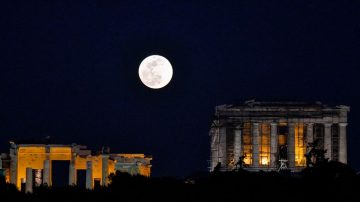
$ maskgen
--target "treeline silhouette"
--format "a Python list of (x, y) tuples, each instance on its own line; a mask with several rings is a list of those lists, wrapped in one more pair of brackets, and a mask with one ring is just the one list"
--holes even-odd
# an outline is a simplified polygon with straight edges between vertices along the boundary
[(108, 187), (97, 187), (93, 190), (87, 190), (84, 188), (75, 186), (61, 187), (34, 187), (34, 191), (31, 195), (18, 191), (14, 185), (6, 184), (4, 178), (1, 179), (0, 186), (0, 201), (102, 201), (125, 201), (129, 200), (136, 201), (142, 200), (161, 201), (181, 201), (200, 200), (223, 201), (227, 200), (234, 201), (345, 201), (360, 201), (360, 176), (355, 173), (350, 167), (344, 164), (336, 162), (325, 162), (317, 166), (306, 168), (301, 172), (296, 174), (287, 171), (277, 172), (251, 172), (241, 169), (230, 172), (220, 172), (210, 173), (203, 175), (194, 175), (183, 179), (179, 179), (168, 177), (157, 178), (153, 177), (149, 178), (141, 176), (132, 176), (126, 173), (117, 172), (109, 177), (111, 182)]

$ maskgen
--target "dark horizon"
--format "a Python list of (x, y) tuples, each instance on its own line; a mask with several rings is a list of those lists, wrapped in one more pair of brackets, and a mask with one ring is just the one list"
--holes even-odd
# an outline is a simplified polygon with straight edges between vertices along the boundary
[[(292, 2), (244, 1), (197, 2), (167, 1), (136, 2), (126, 1), (78, 1), (74, 2), (10, 1), (0, 3), (0, 127), (0, 152), (9, 152), (9, 140), (26, 139), (41, 139), (49, 135), (57, 143), (86, 145), (95, 150), (108, 145), (114, 153), (145, 153), (153, 156), (152, 175), (157, 176), (185, 176), (198, 171), (207, 172), (209, 153), (209, 128), (216, 105), (239, 103), (245, 99), (297, 101), (313, 102), (318, 101), (331, 106), (350, 105), (348, 132), (348, 164), (359, 172), (360, 134), (359, 126), (360, 98), (357, 88), (360, 84), (360, 24), (360, 1), (298, 1)], [(174, 70), (173, 80), (165, 88), (158, 90), (149, 89), (140, 82), (137, 70), (142, 59), (151, 54), (163, 55), (172, 63)]]

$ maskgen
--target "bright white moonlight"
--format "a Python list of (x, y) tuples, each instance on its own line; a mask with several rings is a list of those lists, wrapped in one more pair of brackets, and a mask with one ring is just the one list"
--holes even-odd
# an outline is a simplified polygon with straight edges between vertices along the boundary
[(173, 70), (171, 65), (169, 61), (164, 57), (159, 55), (152, 55), (147, 57), (141, 62), (141, 63), (139, 67), (139, 71), (138, 71), (140, 79), (144, 85), (145, 85), (150, 88), (154, 89), (158, 89), (162, 88), (168, 84), (171, 80), (173, 74)]

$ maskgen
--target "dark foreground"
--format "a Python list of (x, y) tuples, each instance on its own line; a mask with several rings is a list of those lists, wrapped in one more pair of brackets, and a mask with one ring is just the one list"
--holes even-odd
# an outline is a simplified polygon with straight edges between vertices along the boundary
[(111, 184), (107, 187), (101, 187), (91, 191), (76, 187), (53, 188), (41, 187), (35, 188), (33, 194), (27, 194), (18, 192), (14, 186), (7, 184), (2, 181), (0, 184), (0, 201), (100, 201), (125, 201), (129, 200), (136, 201), (142, 200), (161, 201), (188, 201), (196, 200), (223, 201), (227, 200), (232, 201), (360, 201), (360, 176), (348, 167), (339, 163), (331, 162), (324, 165), (309, 169), (305, 169), (303, 172), (296, 175), (289, 173), (265, 172), (251, 173), (241, 170), (236, 172), (218, 173), (213, 173), (203, 176), (195, 176), (182, 180), (171, 178), (147, 178), (140, 176), (132, 176), (122, 173), (118, 173), (110, 178)]

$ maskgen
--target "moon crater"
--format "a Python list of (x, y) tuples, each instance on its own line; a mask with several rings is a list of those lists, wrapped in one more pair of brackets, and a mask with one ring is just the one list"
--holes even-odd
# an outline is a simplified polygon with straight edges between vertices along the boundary
[(139, 77), (143, 84), (150, 88), (157, 89), (161, 88), (167, 85), (170, 81), (172, 77), (173, 71), (172, 67), (170, 63), (165, 57), (158, 55), (151, 55), (153, 56), (149, 56), (142, 61), (139, 68)]

